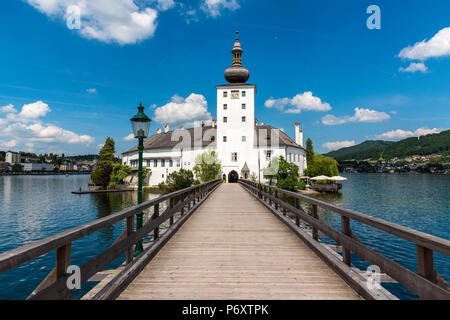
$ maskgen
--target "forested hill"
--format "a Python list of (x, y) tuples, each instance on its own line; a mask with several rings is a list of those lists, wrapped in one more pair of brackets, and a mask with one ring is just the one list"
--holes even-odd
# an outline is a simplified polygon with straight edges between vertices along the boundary
[(384, 159), (390, 159), (395, 157), (402, 158), (414, 155), (444, 154), (448, 154), (450, 146), (450, 130), (446, 130), (438, 134), (434, 134), (423, 136), (419, 138), (414, 137), (405, 139), (397, 142), (381, 141), (366, 141), (358, 145), (341, 149), (327, 153), (325, 156), (332, 157), (338, 161), (347, 160), (363, 160), (368, 159), (377, 160), (381, 158)]

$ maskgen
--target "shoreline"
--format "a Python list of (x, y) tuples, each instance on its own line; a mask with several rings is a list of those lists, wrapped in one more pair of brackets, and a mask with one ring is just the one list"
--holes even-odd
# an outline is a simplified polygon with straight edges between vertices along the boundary
[(12, 176), (35, 175), (43, 176), (48, 175), (89, 175), (92, 173), (90, 172), (2, 172), (4, 173), (0, 173), (0, 176)]

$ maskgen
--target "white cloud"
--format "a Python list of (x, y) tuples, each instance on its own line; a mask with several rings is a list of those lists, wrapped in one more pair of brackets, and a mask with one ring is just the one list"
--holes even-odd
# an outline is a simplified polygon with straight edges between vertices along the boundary
[(419, 128), (415, 131), (409, 131), (400, 129), (389, 131), (375, 136), (380, 139), (387, 139), (392, 140), (403, 139), (413, 137), (418, 137), (430, 134), (435, 134), (445, 130), (446, 129), (441, 129), (435, 128), (431, 129), (424, 127), (420, 128)]
[(102, 149), (104, 145), (105, 144), (98, 144), (96, 147), (96, 149)]
[(174, 7), (175, 7), (175, 3), (174, 0), (157, 0), (157, 8), (162, 11), (165, 11)]
[(387, 113), (369, 109), (359, 108), (355, 108), (355, 114), (352, 116), (337, 117), (332, 115), (328, 115), (324, 116), (321, 120), (324, 125), (336, 125), (343, 124), (349, 122), (369, 122), (373, 123), (380, 122), (390, 119), (390, 117)]
[(17, 144), (16, 140), (12, 140), (8, 141), (0, 140), (0, 147), (1, 149), (5, 149), (14, 148)]
[(186, 99), (177, 95), (174, 95), (169, 103), (155, 109), (155, 113), (154, 120), (162, 124), (168, 123), (170, 124), (191, 123), (195, 121), (206, 120), (211, 119), (211, 115), (207, 110), (207, 101), (203, 95), (192, 93)]
[(17, 111), (14, 107), (14, 105), (10, 104), (7, 105), (2, 107), (0, 107), (0, 112), (7, 113), (16, 113)]
[(409, 66), (405, 68), (401, 67), (399, 69), (400, 72), (405, 72), (412, 73), (419, 72), (426, 73), (428, 72), (428, 68), (427, 67), (424, 63), (420, 62), (421, 63), (416, 63), (412, 62)]
[[(311, 111), (327, 111), (331, 110), (331, 106), (327, 103), (322, 101), (320, 98), (313, 96), (313, 92), (309, 91), (301, 94), (298, 94), (292, 98), (285, 98), (275, 99), (271, 98), (265, 101), (265, 107), (270, 108), (275, 108), (286, 113), (299, 113), (304, 110)], [(291, 106), (291, 108), (285, 110), (285, 106)]]
[(446, 56), (450, 56), (450, 27), (446, 27), (440, 31), (429, 40), (425, 40), (418, 42), (412, 46), (409, 46), (401, 50), (398, 56), (402, 58), (413, 60), (417, 60), (424, 61), (430, 58), (433, 58)]
[(38, 123), (26, 124), (17, 122), (9, 125), (3, 132), (11, 136), (16, 136), (20, 137), (24, 140), (32, 141), (49, 142), (47, 143), (55, 142), (59, 142), (71, 144), (91, 144), (94, 140), (94, 138), (88, 135), (79, 135), (71, 131), (49, 124), (50, 125)]
[(122, 139), (125, 141), (130, 141), (135, 139), (135, 137), (133, 133), (131, 133)]
[[(122, 45), (127, 44), (133, 44), (153, 36), (157, 26), (157, 21), (158, 11), (153, 8), (147, 7), (141, 2), (130, 0), (97, 0), (93, 1), (81, 0), (25, 0), (31, 5), (43, 13), (49, 16), (65, 19), (67, 8), (72, 5), (79, 7), (81, 14), (81, 25), (78, 31), (83, 37), (90, 39), (95, 39), (104, 42), (114, 42)], [(170, 1), (165, 1), (161, 0), (157, 2), (157, 7), (165, 10), (171, 7)], [(141, 4), (140, 8), (136, 3)]]
[(92, 94), (97, 94), (98, 92), (96, 88), (88, 88), (87, 90), (86, 88), (86, 92)]
[(21, 112), (17, 115), (17, 118), (25, 120), (36, 120), (40, 118), (40, 117), (44, 117), (47, 113), (51, 111), (48, 105), (42, 101), (38, 101), (33, 103), (23, 105)]
[(322, 146), (328, 149), (333, 150), (349, 147), (356, 145), (354, 140), (348, 141), (350, 140), (345, 140), (347, 141), (343, 141), (327, 142), (322, 145)]
[(221, 15), (221, 11), (226, 9), (227, 10), (234, 11), (240, 8), (240, 6), (237, 0), (203, 0), (202, 4), (201, 5), (201, 9), (212, 17), (217, 17)]
[[(50, 144), (54, 147), (53, 143), (74, 144), (80, 144), (89, 145), (96, 139), (88, 135), (79, 135), (74, 132), (67, 130), (51, 124), (44, 123), (41, 119), (47, 115), (51, 110), (49, 106), (42, 101), (37, 101), (33, 103), (23, 105), (21, 111), (17, 114), (12, 112), (7, 114), (6, 118), (0, 118), (0, 125), (2, 128), (0, 131), (0, 137), (14, 139), (9, 141), (2, 140), (2, 145), (21, 148), (25, 147), (29, 150), (35, 147), (34, 141), (40, 144), (37, 146), (42, 146), (42, 143), (46, 144)], [(11, 111), (11, 106), (6, 109)]]

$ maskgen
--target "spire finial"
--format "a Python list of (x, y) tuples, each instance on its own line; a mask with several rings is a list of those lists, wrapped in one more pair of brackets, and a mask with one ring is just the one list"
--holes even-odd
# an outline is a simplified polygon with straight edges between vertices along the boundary
[(238, 41), (239, 40), (238, 35), (239, 35), (239, 31), (237, 29), (236, 31), (236, 41)]

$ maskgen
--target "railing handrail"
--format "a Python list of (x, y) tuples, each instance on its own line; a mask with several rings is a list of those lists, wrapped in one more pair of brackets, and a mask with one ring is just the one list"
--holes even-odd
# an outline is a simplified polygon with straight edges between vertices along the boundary
[[(273, 190), (318, 206), (324, 209), (326, 209), (345, 216), (349, 218), (394, 235), (414, 243), (450, 256), (450, 241), (445, 239), (406, 227), (396, 223), (391, 222), (352, 210), (344, 208), (319, 200), (303, 195), (290, 191), (289, 191), (265, 184), (261, 184), (261, 186), (267, 187)], [(241, 179), (239, 180), (245, 183), (253, 183), (253, 182)]]
[(116, 213), (64, 231), (48, 237), (0, 254), (0, 273), (7, 271), (29, 261), (58, 248), (97, 231), (105, 227), (116, 223), (122, 220), (135, 215), (137, 213), (162, 202), (173, 198), (180, 195), (202, 187), (208, 186), (221, 180), (217, 179), (202, 184), (196, 185), (164, 195), (131, 207), (126, 208)]
[[(379, 266), (380, 270), (388, 275), (424, 299), (450, 299), (450, 287), (446, 281), (434, 268), (433, 254), (434, 250), (449, 256), (450, 248), (450, 241), (392, 223), (357, 212), (342, 208), (299, 194), (272, 186), (259, 184), (255, 182), (240, 179), (239, 183), (281, 219), (295, 232), (301, 231), (300, 220), (311, 226), (312, 230), (311, 236), (300, 235), (300, 237), (315, 249), (319, 243), (318, 230), (332, 239), (342, 247), (342, 261), (347, 267), (352, 267), (351, 258), (352, 252), (370, 264)], [(352, 232), (350, 223), (352, 219), (394, 235), (416, 244), (417, 258), (417, 273), (386, 257), (382, 254), (367, 246)], [(341, 215), (341, 231), (329, 226), (318, 214), (318, 206)], [(304, 211), (300, 204), (301, 199), (312, 205), (312, 214), (310, 215)], [(336, 267), (335, 263), (330, 261), (328, 255), (322, 253), (322, 258), (328, 261), (330, 265)], [(286, 200), (287, 196), (295, 199), (295, 206)], [(288, 212), (294, 215), (296, 219), (295, 224), (291, 221)], [(358, 287), (365, 294), (368, 290)], [(347, 271), (344, 275), (350, 277)]]

